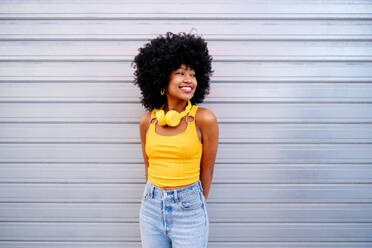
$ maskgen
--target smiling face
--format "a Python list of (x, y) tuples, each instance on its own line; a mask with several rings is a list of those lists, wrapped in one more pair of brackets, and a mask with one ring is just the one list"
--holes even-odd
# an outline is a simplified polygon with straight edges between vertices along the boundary
[(184, 100), (190, 100), (193, 96), (195, 92), (197, 86), (197, 82), (195, 72), (194, 70), (184, 64), (182, 64), (179, 68), (171, 72), (168, 85), (167, 92), (168, 97), (175, 97)]

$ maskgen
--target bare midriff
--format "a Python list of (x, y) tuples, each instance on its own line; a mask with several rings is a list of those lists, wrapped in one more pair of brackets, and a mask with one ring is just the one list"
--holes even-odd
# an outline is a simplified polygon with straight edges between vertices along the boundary
[(169, 187), (158, 187), (165, 190), (171, 190), (183, 188), (189, 186), (193, 184), (193, 183), (190, 184), (181, 186)]

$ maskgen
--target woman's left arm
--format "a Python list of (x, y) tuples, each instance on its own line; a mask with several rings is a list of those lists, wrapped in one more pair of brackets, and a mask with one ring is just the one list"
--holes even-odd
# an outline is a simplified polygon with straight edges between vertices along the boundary
[(217, 150), (218, 145), (219, 131), (218, 125), (216, 117), (213, 112), (205, 108), (202, 108), (199, 115), (195, 117), (197, 121), (202, 134), (202, 149), (203, 149), (202, 153), (200, 169), (200, 179), (202, 184), (204, 196), (206, 200), (208, 197), (210, 187), (212, 180)]

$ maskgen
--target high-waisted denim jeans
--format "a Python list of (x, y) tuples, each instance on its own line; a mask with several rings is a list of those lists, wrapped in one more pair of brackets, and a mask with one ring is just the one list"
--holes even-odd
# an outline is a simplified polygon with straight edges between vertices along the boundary
[(199, 181), (187, 187), (175, 190), (164, 190), (153, 185), (148, 180), (145, 188), (142, 199), (139, 218), (140, 223), (141, 239), (143, 248), (201, 248), (207, 247), (209, 228), (209, 222), (206, 204), (200, 180)]

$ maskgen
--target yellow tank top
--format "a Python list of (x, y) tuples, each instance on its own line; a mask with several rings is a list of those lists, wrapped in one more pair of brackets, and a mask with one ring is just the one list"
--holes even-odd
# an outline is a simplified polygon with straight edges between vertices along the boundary
[[(146, 137), (145, 151), (148, 157), (149, 166), (148, 167), (148, 180), (154, 185), (160, 187), (170, 187), (186, 185), (194, 183), (199, 180), (200, 170), (200, 164), (202, 152), (202, 146), (197, 135), (195, 123), (195, 115), (199, 105), (193, 105), (188, 115), (194, 117), (192, 122), (187, 121), (187, 129), (178, 135), (170, 136), (159, 135), (155, 130), (156, 122), (150, 124)], [(156, 118), (154, 109), (151, 114), (151, 121)]]

